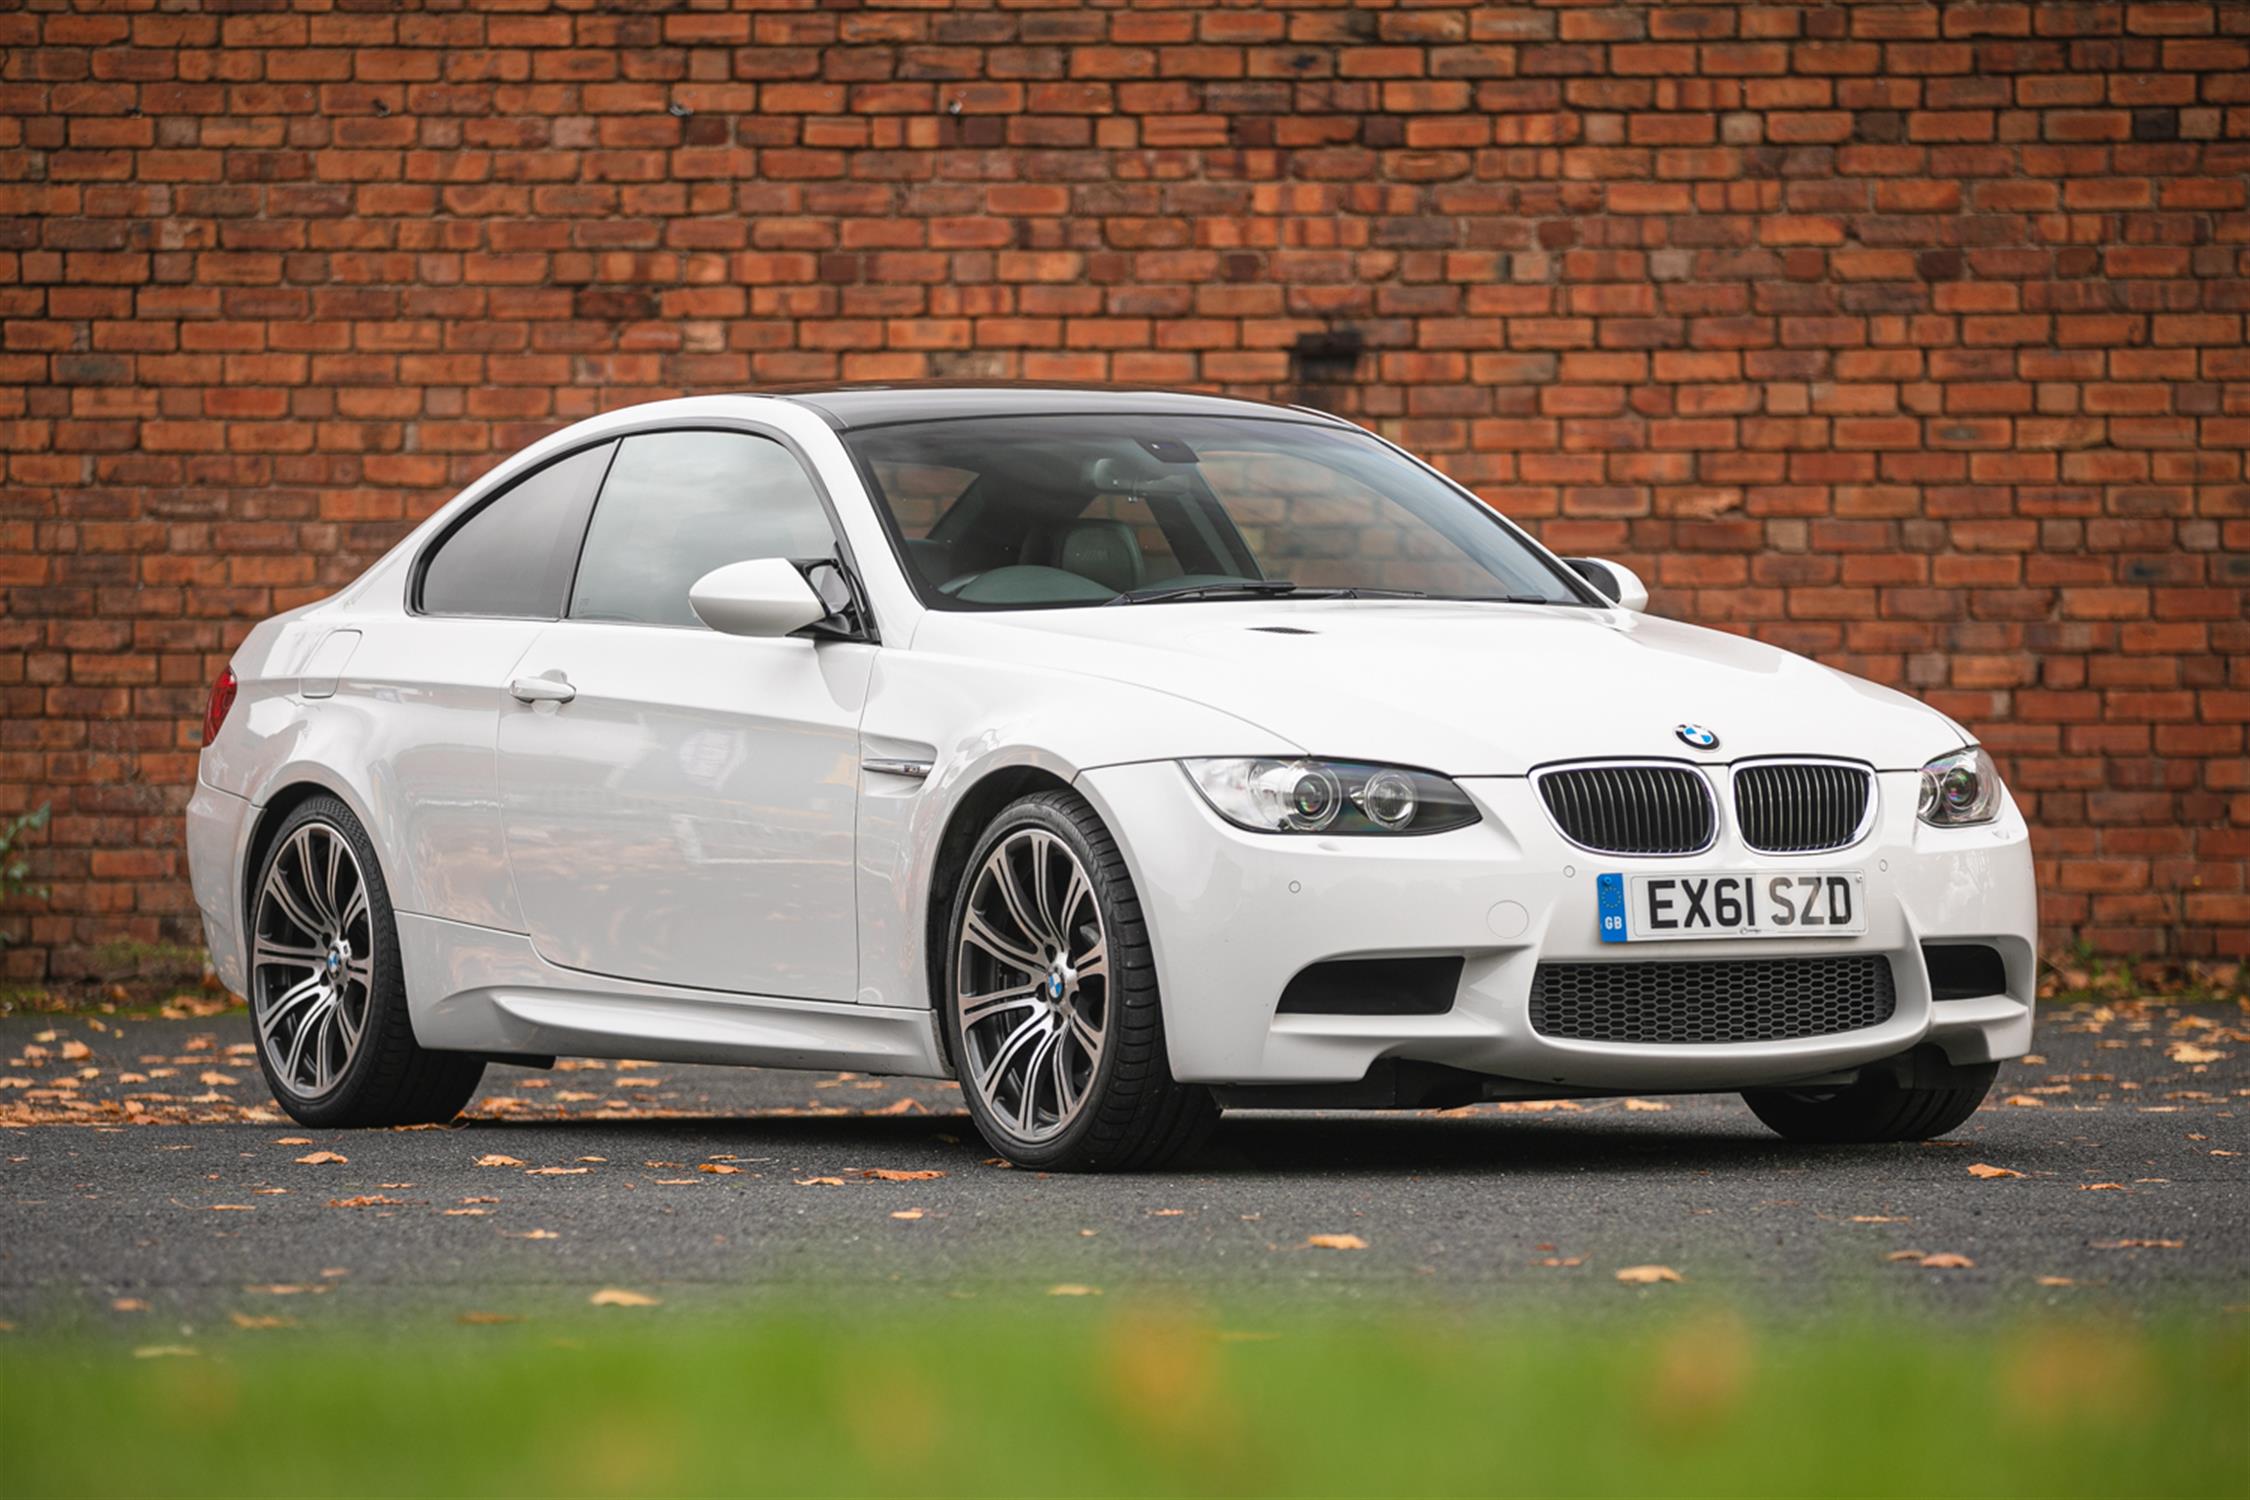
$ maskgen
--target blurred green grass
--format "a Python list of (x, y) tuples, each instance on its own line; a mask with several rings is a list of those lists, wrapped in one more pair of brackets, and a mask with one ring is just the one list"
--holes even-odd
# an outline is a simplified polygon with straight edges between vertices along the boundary
[(1223, 1313), (1126, 1297), (839, 1308), (756, 1318), (660, 1308), (592, 1308), (500, 1326), (210, 1333), (137, 1347), (107, 1335), (17, 1334), (0, 1343), (0, 1491), (15, 1500), (42, 1495), (1303, 1494), (2235, 1496), (2250, 1488), (2250, 1326), (2238, 1313), (2141, 1325), (2128, 1319), (1894, 1326), (1870, 1317), (1840, 1325), (1755, 1323), (1717, 1306), (1586, 1325), (1429, 1309)]

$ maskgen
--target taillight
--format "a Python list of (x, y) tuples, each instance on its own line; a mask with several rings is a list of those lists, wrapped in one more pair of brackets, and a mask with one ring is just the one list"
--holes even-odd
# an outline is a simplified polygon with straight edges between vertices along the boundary
[(236, 698), (238, 683), (234, 673), (229, 669), (223, 671), (213, 685), (208, 700), (203, 723), (203, 743), (208, 746), (215, 740)]

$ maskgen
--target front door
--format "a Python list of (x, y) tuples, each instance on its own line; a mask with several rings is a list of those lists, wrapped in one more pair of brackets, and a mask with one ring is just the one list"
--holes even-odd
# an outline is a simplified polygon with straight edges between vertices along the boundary
[(624, 438), (597, 502), (565, 619), (545, 629), (513, 670), (498, 729), (499, 783), (507, 849), (529, 934), (548, 961), (592, 973), (718, 991), (849, 1002), (857, 988), (854, 855), (860, 719), (876, 648), (855, 642), (723, 636), (699, 625), (686, 603), (689, 586), (711, 568), (757, 556), (833, 557), (835, 538), (810, 482), (779, 443), (740, 431), (679, 431)]

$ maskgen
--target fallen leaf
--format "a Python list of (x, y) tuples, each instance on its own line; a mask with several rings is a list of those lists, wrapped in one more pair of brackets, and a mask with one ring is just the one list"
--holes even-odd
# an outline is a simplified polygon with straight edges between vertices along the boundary
[(220, 1212), (251, 1212), (255, 1211), (252, 1205), (220, 1204), (209, 1205), (209, 1211)]
[(490, 1213), (488, 1209), (480, 1207), (458, 1207), (446, 1209), (442, 1211), (445, 1216), (484, 1216)]
[(2018, 1171), (1984, 1163), (1976, 1163), (1967, 1168), (1969, 1175), (1984, 1180), (2007, 1178), (2021, 1178), (2024, 1174)]
[(2123, 1184), (2114, 1182), (2099, 1182), (2088, 1184), (2082, 1184), (2078, 1190), (2084, 1191), (2127, 1190)]
[(583, 1166), (572, 1167), (548, 1166), (529, 1170), (525, 1175), (581, 1175), (590, 1173), (591, 1168)]
[(91, 1048), (81, 1041), (73, 1039), (62, 1043), (60, 1056), (65, 1060), (72, 1061), (83, 1060), (91, 1055)]
[(1623, 1102), (1623, 1107), (1628, 1112), (1665, 1112), (1673, 1108), (1670, 1104), (1660, 1101), (1628, 1097)]
[(621, 1288), (605, 1288), (594, 1293), (589, 1300), (592, 1306), (638, 1307), (648, 1307), (660, 1305), (661, 1299), (645, 1294)]
[(1974, 1269), (1976, 1263), (1966, 1255), (1950, 1252), (1939, 1252), (1923, 1256), (1918, 1263), (1920, 1267), (1927, 1269)]
[(1925, 1256), (1926, 1252), (1918, 1249), (1903, 1249), (1888, 1253), (1885, 1257), (1886, 1261), (1893, 1263), (1899, 1263), (1911, 1261), (1918, 1262)]
[(1855, 1215), (1850, 1218), (1848, 1222), (1857, 1223), (1891, 1223), (1910, 1222), (1903, 1216), (1875, 1215)]
[(695, 1170), (700, 1173), (718, 1175), (735, 1175), (741, 1173), (741, 1168), (723, 1163), (707, 1162), (698, 1164)]
[(2039, 1098), (2023, 1094), (2014, 1094), (2006, 1097), (2003, 1102), (2008, 1106), (2023, 1108), (2039, 1108), (2044, 1107), (2044, 1101)]
[(175, 1357), (197, 1357), (200, 1351), (190, 1347), (179, 1345), (152, 1345), (138, 1347), (133, 1350), (133, 1358), (140, 1359)]
[(1684, 1280), (1681, 1274), (1669, 1267), (1658, 1265), (1643, 1265), (1623, 1268), (1615, 1272), (1616, 1280), (1622, 1283), (1641, 1285), (1660, 1283), (1678, 1283)]
[(460, 1324), (470, 1326), (488, 1326), (510, 1324), (522, 1321), (519, 1315), (493, 1312), (471, 1310), (460, 1313), (455, 1320)]
[(1066, 1284), (1051, 1285), (1046, 1294), (1052, 1297), (1082, 1297), (1103, 1295), (1099, 1288), (1081, 1284)]
[(496, 1167), (519, 1168), (525, 1165), (521, 1160), (497, 1153), (481, 1155), (473, 1164), (478, 1167)]
[(534, 1229), (529, 1231), (519, 1232), (507, 1232), (509, 1237), (531, 1240), (550, 1240), (559, 1238), (559, 1233), (544, 1229)]
[(342, 1199), (330, 1200), (328, 1206), (332, 1208), (358, 1208), (384, 1206), (403, 1206), (403, 1200), (380, 1195), (359, 1195)]
[(2077, 1284), (2073, 1278), (2058, 1276), (2041, 1276), (2036, 1278), (2036, 1284), (2046, 1287), (2071, 1287)]
[(295, 1159), (297, 1164), (348, 1164), (348, 1158), (334, 1151), (323, 1150), (313, 1152)]
[[(2228, 1055), (2218, 1050), (2183, 1041), (2173, 1043), (2167, 1050), (2167, 1056), (2174, 1062), (2184, 1064), (2203, 1064), (2223, 1060)], [(65, 1045), (64, 1054), (66, 1058), (72, 1056), (69, 1043)]]
[(892, 1182), (914, 1182), (938, 1179), (946, 1175), (943, 1171), (931, 1170), (868, 1169), (860, 1173), (864, 1178)]
[(1309, 1234), (1305, 1243), (1307, 1247), (1343, 1251), (1355, 1251), (1367, 1249), (1367, 1242), (1356, 1234), (1344, 1233)]
[(278, 1138), (274, 1144), (289, 1146), (313, 1145), (312, 1138), (299, 1137), (288, 1137)]
[(135, 1312), (143, 1312), (148, 1310), (148, 1303), (140, 1298), (122, 1297), (113, 1300), (111, 1305), (113, 1311), (124, 1313)]
[(247, 1330), (265, 1330), (296, 1327), (295, 1320), (284, 1316), (271, 1314), (249, 1314), (234, 1310), (229, 1316), (235, 1327)]
[(817, 1176), (804, 1179), (792, 1179), (797, 1186), (845, 1186), (843, 1178), (838, 1177), (831, 1177)]
[(198, 1080), (204, 1085), (210, 1087), (223, 1087), (235, 1085), (239, 1081), (236, 1077), (215, 1071), (204, 1071)]
[(893, 1211), (889, 1216), (896, 1220), (914, 1221), (924, 1217), (924, 1211), (918, 1208)]
[(2184, 1247), (2184, 1239), (2138, 1238), (2090, 1242), (2092, 1248), (2103, 1249), (2176, 1249)]

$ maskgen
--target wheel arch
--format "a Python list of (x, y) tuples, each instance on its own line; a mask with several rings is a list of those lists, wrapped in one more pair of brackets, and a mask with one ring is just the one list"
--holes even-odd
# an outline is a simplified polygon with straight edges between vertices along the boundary
[(282, 768), (273, 778), (272, 785), (261, 793), (245, 839), (236, 892), (240, 927), (247, 943), (250, 935), (256, 884), (275, 837), (291, 815), (307, 802), (323, 795), (335, 798), (358, 820), (374, 848), (379, 872), (395, 909), (399, 902), (400, 888), (389, 867), (381, 841), (375, 837), (376, 824), (362, 800), (320, 767), (302, 765)]

